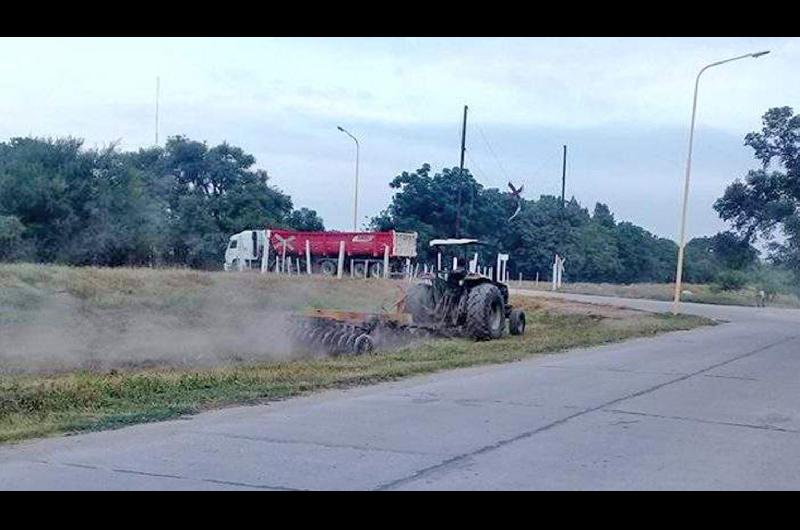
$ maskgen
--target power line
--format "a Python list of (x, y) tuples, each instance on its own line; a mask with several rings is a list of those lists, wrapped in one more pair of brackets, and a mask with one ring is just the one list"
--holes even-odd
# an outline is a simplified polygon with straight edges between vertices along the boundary
[(495, 160), (503, 175), (509, 180), (511, 180), (508, 173), (505, 169), (500, 160), (488, 140), (482, 128), (477, 123), (476, 126), (482, 138), (486, 144), (491, 154)]
[(466, 149), (466, 155), (472, 165), (478, 172), (483, 180), (488, 182), (490, 180), (482, 169), (471, 155), (470, 149)]

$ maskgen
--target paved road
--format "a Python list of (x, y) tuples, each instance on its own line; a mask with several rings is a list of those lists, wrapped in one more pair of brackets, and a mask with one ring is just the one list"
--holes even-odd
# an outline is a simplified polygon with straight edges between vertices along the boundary
[[(234, 408), (201, 414), (190, 418), (111, 431), (37, 441), (0, 448), (0, 489), (607, 489), (800, 489), (800, 311), (686, 304), (685, 310), (730, 321), (722, 325), (538, 358), (512, 364), (459, 370), (370, 387), (324, 393), (270, 405)], [(624, 305), (649, 310), (667, 310), (668, 303), (574, 295), (569, 298)]]

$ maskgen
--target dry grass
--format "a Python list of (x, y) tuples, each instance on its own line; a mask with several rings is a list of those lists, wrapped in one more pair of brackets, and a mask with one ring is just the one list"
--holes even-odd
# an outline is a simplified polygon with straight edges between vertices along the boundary
[[(446, 369), (519, 360), (532, 356), (698, 326), (710, 323), (698, 317), (658, 315), (606, 306), (519, 297), (514, 303), (523, 307), (528, 315), (527, 335), (480, 343), (461, 339), (437, 340), (366, 356), (313, 359), (273, 358), (268, 356), (223, 358), (209, 365), (173, 362), (169, 357), (146, 367), (138, 364), (111, 368), (101, 365), (54, 372), (30, 371), (0, 375), (0, 442), (91, 429), (110, 428), (145, 421), (152, 421), (237, 403), (259, 403), (323, 389), (373, 383)], [(206, 317), (203, 300), (217, 300), (210, 292), (238, 292), (241, 299), (222, 308), (236, 313), (276, 304), (284, 310), (310, 306), (373, 310), (395, 300), (399, 283), (384, 281), (271, 278), (247, 274), (229, 274), (171, 270), (79, 269), (14, 265), (0, 267), (0, 305), (22, 315), (0, 323), (0, 333), (7, 333), (31, 318), (53, 297), (68, 296), (86, 318), (104, 321), (150, 310), (173, 326), (184, 327), (193, 333), (199, 313), (201, 321)], [(23, 295), (32, 294), (34, 303)], [(267, 349), (274, 344), (262, 341)]]

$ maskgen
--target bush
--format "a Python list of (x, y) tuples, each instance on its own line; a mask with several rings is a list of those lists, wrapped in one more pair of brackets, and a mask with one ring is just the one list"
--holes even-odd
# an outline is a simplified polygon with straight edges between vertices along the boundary
[(24, 248), (24, 242), (22, 238), (24, 230), (24, 226), (16, 216), (4, 216), (0, 215), (0, 261), (12, 260), (23, 254)]
[(719, 273), (716, 278), (715, 284), (718, 289), (722, 291), (732, 291), (739, 290), (745, 287), (748, 282), (748, 278), (743, 272), (735, 270), (726, 270)]

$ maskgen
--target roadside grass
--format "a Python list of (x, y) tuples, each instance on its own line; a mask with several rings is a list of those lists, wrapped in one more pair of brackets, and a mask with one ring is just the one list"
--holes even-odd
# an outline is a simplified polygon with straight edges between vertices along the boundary
[[(43, 436), (113, 428), (141, 422), (158, 421), (228, 405), (263, 403), (321, 390), (377, 383), (436, 371), (494, 363), (505, 363), (545, 354), (711, 324), (711, 320), (685, 315), (677, 316), (618, 310), (606, 313), (600, 305), (578, 314), (549, 306), (549, 301), (516, 296), (514, 303), (526, 309), (528, 324), (524, 337), (506, 336), (497, 341), (477, 342), (461, 339), (434, 340), (399, 349), (362, 356), (287, 360), (202, 368), (168, 367), (129, 370), (91, 371), (86, 370), (56, 374), (29, 373), (0, 375), (0, 442), (8, 442)], [(122, 290), (121, 298), (134, 295), (123, 290), (142, 291), (150, 288), (148, 272), (118, 279), (111, 271), (103, 271), (97, 279), (91, 274), (72, 286), (85, 296), (114, 300), (110, 290)], [(330, 293), (320, 293), (314, 300), (320, 304), (361, 304), (365, 306), (376, 303), (379, 296), (366, 300), (355, 295), (364, 290), (363, 281), (353, 280), (335, 285), (327, 284)], [(209, 281), (205, 273), (169, 271), (174, 288), (179, 290)], [(60, 281), (73, 272), (24, 270), (31, 285)], [(8, 269), (0, 266), (0, 282), (9, 281)], [(388, 296), (396, 286), (385, 281), (383, 292)], [(229, 281), (214, 277), (211, 281)]]
[[(674, 293), (674, 283), (649, 283), (623, 284), (595, 283), (564, 283), (559, 291), (568, 293), (671, 301)], [(758, 301), (758, 290), (752, 287), (731, 291), (723, 291), (715, 290), (711, 284), (689, 284), (683, 283), (683, 290), (691, 292), (682, 294), (682, 300), (688, 302), (727, 305), (756, 306)], [(768, 305), (773, 307), (794, 308), (800, 308), (800, 298), (792, 294), (777, 294), (774, 300), (770, 301)], [(511, 288), (518, 288), (548, 291), (552, 288), (549, 282), (538, 282), (524, 281), (520, 284), (512, 281)]]

